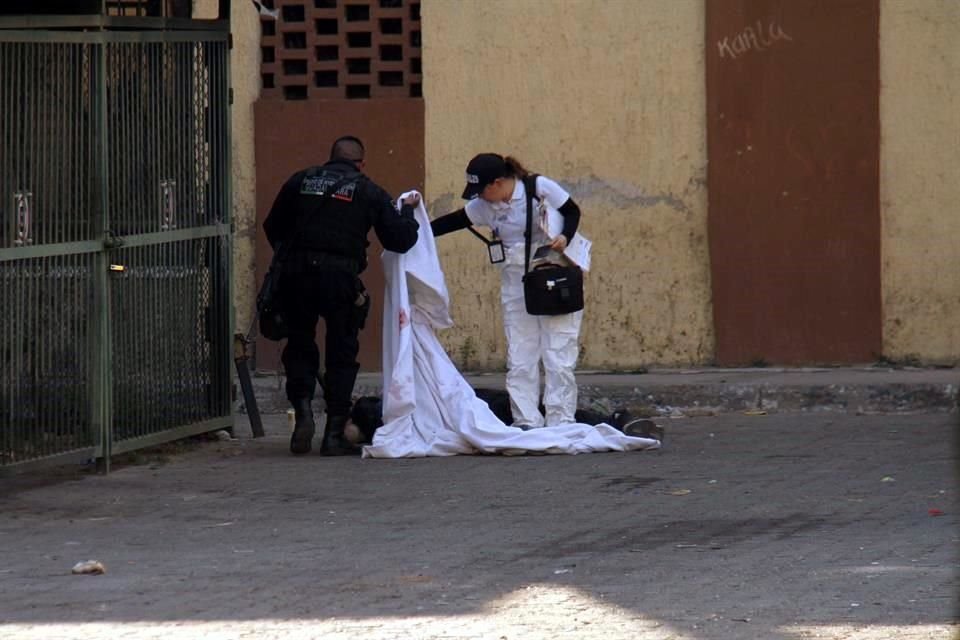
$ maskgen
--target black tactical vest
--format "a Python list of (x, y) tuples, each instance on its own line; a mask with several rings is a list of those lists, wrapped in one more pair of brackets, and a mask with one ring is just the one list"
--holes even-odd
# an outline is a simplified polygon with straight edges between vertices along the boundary
[[(300, 236), (294, 239), (293, 250), (306, 250), (326, 252), (364, 261), (368, 244), (367, 237), (372, 222), (366, 195), (366, 177), (360, 172), (345, 170), (340, 168), (314, 167), (307, 171), (301, 183), (297, 204), (297, 226), (300, 230)], [(329, 190), (345, 178), (349, 179), (330, 195)]]

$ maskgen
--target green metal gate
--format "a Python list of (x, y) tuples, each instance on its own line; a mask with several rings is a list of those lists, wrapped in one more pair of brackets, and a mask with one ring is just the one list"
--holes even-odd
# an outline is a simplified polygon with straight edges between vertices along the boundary
[(176, 21), (177, 28), (111, 30), (119, 21), (100, 18), (94, 30), (30, 30), (28, 19), (0, 19), (0, 363), (0, 468), (56, 458), (100, 459), (108, 465), (110, 455), (193, 434), (232, 426), (231, 389), (232, 344), (229, 149), (228, 29), (223, 22)]

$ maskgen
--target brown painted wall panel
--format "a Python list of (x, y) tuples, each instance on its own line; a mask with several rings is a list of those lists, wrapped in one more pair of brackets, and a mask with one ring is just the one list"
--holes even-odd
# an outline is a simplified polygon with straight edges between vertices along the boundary
[(877, 0), (707, 0), (706, 5), (709, 231), (717, 362), (732, 365), (762, 361), (785, 364), (865, 362), (881, 353), (881, 302), (879, 186), (879, 12)]
[[(309, 100), (305, 101), (261, 100), (255, 104), (258, 233), (257, 240), (257, 280), (258, 286), (273, 254), (262, 231), (262, 224), (280, 188), (289, 176), (305, 167), (326, 162), (332, 142), (341, 135), (349, 134), (361, 137), (367, 148), (367, 175), (394, 196), (413, 188), (424, 191), (424, 107), (422, 99), (401, 99), (370, 100)], [(374, 300), (366, 329), (361, 334), (360, 364), (363, 371), (381, 370), (382, 319), (384, 278), (380, 259), (381, 247), (371, 230), (368, 268), (362, 277)], [(257, 344), (257, 369), (269, 371), (280, 369), (280, 345), (260, 338)], [(323, 345), (323, 321), (318, 326), (318, 344)]]

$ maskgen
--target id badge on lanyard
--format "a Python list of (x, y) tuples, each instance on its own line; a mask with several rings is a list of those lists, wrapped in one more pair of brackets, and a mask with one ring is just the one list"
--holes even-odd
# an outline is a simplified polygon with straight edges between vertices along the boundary
[(488, 253), (491, 264), (497, 264), (505, 261), (505, 253), (502, 241), (494, 236), (495, 240), (489, 240), (471, 226), (467, 228), (468, 230), (487, 245)]
[(498, 240), (488, 241), (487, 247), (491, 264), (497, 264), (505, 261), (505, 253), (502, 241)]

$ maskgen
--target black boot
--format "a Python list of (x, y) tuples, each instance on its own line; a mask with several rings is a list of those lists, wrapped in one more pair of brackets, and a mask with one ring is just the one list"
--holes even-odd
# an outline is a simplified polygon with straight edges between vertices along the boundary
[(355, 446), (344, 437), (344, 429), (348, 420), (348, 416), (331, 416), (328, 417), (320, 451), (322, 455), (329, 456), (335, 456), (356, 455), (361, 452), (360, 448)]
[(312, 448), (312, 442), (315, 432), (315, 426), (312, 408), (311, 400), (307, 399), (299, 399), (291, 402), (295, 411), (295, 424), (293, 433), (290, 442), (290, 450), (292, 454), (301, 455), (309, 453)]

